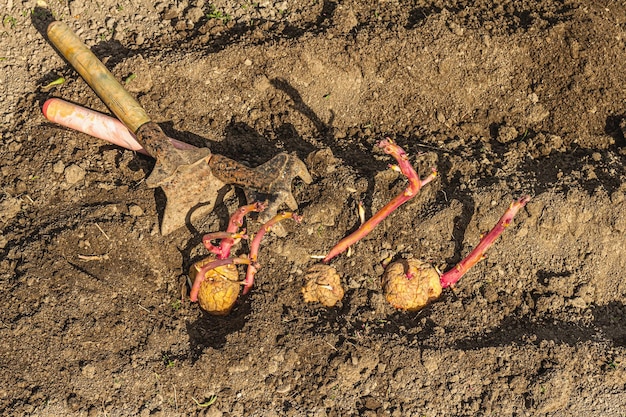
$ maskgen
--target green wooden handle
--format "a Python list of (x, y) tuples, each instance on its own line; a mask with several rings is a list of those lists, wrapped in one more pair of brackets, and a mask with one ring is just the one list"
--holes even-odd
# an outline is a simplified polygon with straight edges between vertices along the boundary
[(145, 123), (150, 122), (150, 118), (142, 107), (124, 88), (104, 65), (65, 23), (56, 20), (48, 26), (47, 33), (50, 41), (90, 86), (116, 116), (134, 133)]

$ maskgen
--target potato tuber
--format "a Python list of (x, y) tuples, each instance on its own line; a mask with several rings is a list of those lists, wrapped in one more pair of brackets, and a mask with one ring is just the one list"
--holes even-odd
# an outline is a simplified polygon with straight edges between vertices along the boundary
[(393, 306), (399, 309), (410, 311), (416, 311), (422, 308), (440, 296), (442, 289), (440, 281), (440, 276), (436, 269), (428, 263), (413, 259), (395, 261), (387, 267), (383, 275), (382, 280), (383, 290), (387, 301)]
[(216, 260), (215, 256), (210, 256), (202, 260), (193, 264), (190, 269), (189, 276), (195, 282), (197, 274), (201, 271), (205, 274), (198, 289), (197, 300), (201, 308), (211, 314), (216, 315), (227, 315), (233, 307), (238, 297), (240, 289), (239, 273), (236, 267), (233, 263), (202, 271), (203, 267)]
[(330, 266), (322, 264), (316, 264), (307, 271), (306, 275), (307, 281), (306, 285), (302, 289), (303, 298), (305, 302), (318, 302), (327, 307), (332, 307), (344, 297), (344, 291), (341, 282), (340, 276), (334, 268)]

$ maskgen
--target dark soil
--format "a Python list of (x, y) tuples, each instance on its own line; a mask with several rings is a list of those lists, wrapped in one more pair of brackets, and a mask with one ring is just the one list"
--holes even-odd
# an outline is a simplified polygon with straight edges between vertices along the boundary
[[(626, 409), (626, 143), (626, 6), (622, 2), (509, 0), (487, 1), (213, 1), (55, 1), (9, 1), (0, 30), (1, 144), (0, 233), (0, 415), (162, 416), (623, 416)], [(56, 18), (68, 22), (169, 135), (256, 167), (282, 151), (294, 152), (308, 164), (314, 183), (293, 182), (303, 224), (284, 223), (288, 236), (267, 235), (260, 253), (261, 268), (254, 287), (227, 317), (209, 316), (180, 295), (190, 264), (207, 254), (200, 239), (205, 232), (224, 230), (229, 214), (246, 201), (240, 189), (232, 189), (212, 214), (165, 237), (158, 232), (165, 201), (161, 191), (148, 188), (144, 181), (154, 166), (154, 160), (45, 121), (40, 107), (48, 97), (59, 97), (106, 113), (102, 102), (41, 34), (42, 11), (34, 6), (48, 6)], [(460, 260), (495, 223), (511, 201), (526, 193), (534, 196), (482, 262), (434, 304), (415, 314), (393, 310), (381, 293), (382, 260), (417, 257), (446, 269)], [(358, 227), (357, 204), (363, 200), (368, 218), (407, 185), (404, 177), (386, 167), (394, 161), (375, 145), (387, 135), (407, 150), (422, 176), (435, 166), (441, 175), (361, 241), (331, 263), (342, 276), (347, 295), (334, 309), (302, 302), (305, 271), (343, 237)], [(67, 82), (50, 90), (43, 87), (62, 75)], [(255, 232), (260, 225), (250, 220), (248, 229)]]

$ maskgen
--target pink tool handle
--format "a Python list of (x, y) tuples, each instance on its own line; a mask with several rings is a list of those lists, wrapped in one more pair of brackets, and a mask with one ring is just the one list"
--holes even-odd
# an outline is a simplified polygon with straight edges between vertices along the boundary
[[(125, 148), (131, 150), (139, 152), (147, 155), (147, 153), (124, 124), (117, 119), (72, 103), (56, 98), (52, 98), (47, 100), (44, 104), (42, 110), (45, 117), (49, 120), (60, 125), (76, 130)], [(170, 140), (174, 146), (179, 149), (191, 149), (195, 146), (170, 138)]]

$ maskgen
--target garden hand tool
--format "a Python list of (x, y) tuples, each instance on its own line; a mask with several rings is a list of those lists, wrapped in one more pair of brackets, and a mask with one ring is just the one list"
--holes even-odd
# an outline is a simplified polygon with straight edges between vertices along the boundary
[(257, 168), (251, 168), (221, 155), (214, 154), (207, 148), (177, 149), (157, 124), (151, 120), (139, 103), (128, 93), (90, 49), (63, 22), (55, 21), (48, 26), (47, 33), (50, 41), (90, 86), (116, 116), (135, 136), (137, 141), (156, 161), (154, 169), (145, 182), (151, 188), (162, 187), (167, 200), (160, 231), (165, 235), (183, 226), (194, 217), (210, 212), (214, 207), (220, 191), (227, 184), (243, 186), (250, 198), (268, 200), (268, 207), (263, 217), (271, 218), (283, 202), (293, 210), (297, 209), (297, 203), (291, 192), (291, 181), (298, 176), (306, 183), (311, 183), (311, 177), (303, 162), (293, 154), (282, 153)]

